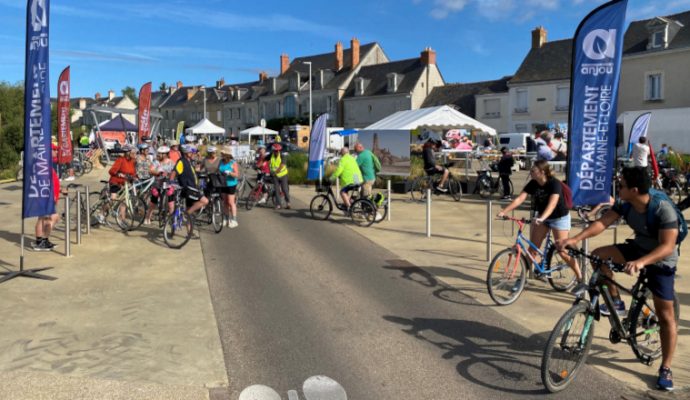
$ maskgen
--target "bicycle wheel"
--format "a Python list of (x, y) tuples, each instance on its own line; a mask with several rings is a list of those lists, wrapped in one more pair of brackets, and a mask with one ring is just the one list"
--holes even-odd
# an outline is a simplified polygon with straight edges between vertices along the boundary
[(215, 233), (220, 233), (223, 228), (223, 213), (221, 201), (220, 197), (214, 197), (210, 208), (211, 218), (211, 222)]
[(492, 183), (487, 177), (483, 177), (478, 180), (477, 185), (478, 183), (479, 193), (480, 197), (486, 199), (490, 197), (492, 193), (491, 185)]
[(388, 198), (384, 198), (383, 202), (377, 207), (377, 213), (376, 222), (379, 223), (385, 220), (387, 216), (388, 212), (388, 204), (389, 200)]
[(562, 257), (554, 245), (552, 245), (546, 255), (546, 263), (545, 267), (547, 271), (551, 271), (548, 274), (548, 281), (554, 290), (559, 291), (565, 291), (573, 287), (576, 283), (576, 277), (574, 272)]
[(668, 195), (674, 203), (679, 204), (682, 200), (682, 189), (680, 185), (677, 181), (672, 181), (668, 183), (668, 187), (663, 190), (668, 194)]
[(88, 160), (84, 160), (82, 161), (81, 162), (83, 167), (84, 173), (85, 174), (89, 174), (91, 171), (92, 173), (93, 166), (92, 162)]
[(413, 183), (411, 190), (411, 199), (418, 202), (422, 202), (426, 200), (426, 192), (429, 187), (429, 180), (424, 177), (418, 177)]
[[(637, 301), (629, 313), (630, 331), (630, 343), (634, 353), (638, 359), (642, 360), (648, 358), (655, 360), (661, 356), (661, 341), (659, 320), (654, 306), (653, 297), (651, 291), (645, 287), (641, 299)], [(674, 294), (673, 308), (674, 310), (674, 318), (677, 324), (679, 320), (679, 301), (677, 295)]]
[(326, 220), (330, 215), (332, 211), (333, 206), (330, 200), (327, 195), (320, 194), (313, 198), (310, 204), (310, 211), (312, 218), (319, 220)]
[(105, 199), (103, 199), (101, 192), (93, 192), (89, 194), (90, 212), (90, 223), (92, 227), (94, 227), (101, 224), (105, 224), (106, 220), (107, 214), (104, 209)]
[(498, 187), (498, 193), (500, 197), (508, 196), (512, 196), (513, 194), (513, 185), (512, 180), (509, 180), (509, 193), (505, 193), (502, 182), (501, 183), (500, 178), (499, 176)]
[(248, 211), (252, 209), (260, 200), (262, 195), (262, 192), (260, 187), (256, 187), (258, 188), (253, 189), (246, 200), (245, 207)]
[(351, 204), (350, 211), (350, 217), (354, 223), (361, 227), (369, 227), (375, 222), (376, 218), (376, 208), (372, 202), (367, 199), (358, 199)]
[(169, 248), (176, 249), (180, 249), (191, 239), (194, 228), (194, 221), (192, 216), (178, 209), (168, 216), (164, 225), (163, 230), (164, 241)]
[(527, 270), (527, 263), (524, 257), (518, 255), (517, 248), (513, 247), (502, 250), (494, 257), (489, 266), (486, 280), (488, 293), (493, 301), (499, 305), (509, 305), (516, 301), (524, 290)]
[(582, 302), (576, 304), (561, 317), (549, 337), (542, 357), (541, 374), (542, 381), (548, 391), (555, 393), (563, 390), (573, 381), (587, 357), (594, 334), (594, 315), (589, 311), (587, 303)]
[(142, 225), (146, 214), (147, 208), (145, 203), (138, 196), (131, 196), (129, 199), (129, 206), (124, 199), (118, 202), (114, 207), (117, 224), (123, 231), (130, 231), (136, 229)]
[(461, 184), (456, 178), (452, 177), (448, 180), (448, 185), (449, 193), (455, 201), (460, 201), (462, 197), (462, 188)]

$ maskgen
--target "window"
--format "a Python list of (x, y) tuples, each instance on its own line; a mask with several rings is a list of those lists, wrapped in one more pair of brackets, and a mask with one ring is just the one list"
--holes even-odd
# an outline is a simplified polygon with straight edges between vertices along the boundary
[(221, 122), (222, 120), (222, 113), (219, 109), (217, 112), (217, 118), (216, 118), (218, 122)]
[(484, 107), (485, 111), (484, 118), (500, 118), (500, 99), (484, 99)]
[(515, 132), (528, 132), (528, 129), (526, 124), (516, 124), (515, 127)]
[(285, 115), (288, 117), (293, 117), (295, 116), (296, 108), (296, 104), (295, 97), (291, 95), (285, 98)]
[(172, 118), (174, 121), (175, 117), (175, 110), (172, 110)]
[(279, 101), (275, 103), (275, 116), (280, 116), (281, 110), (281, 106)]
[(332, 113), (332, 96), (328, 96), (326, 100), (326, 112), (330, 113), (331, 111)]
[(387, 89), (388, 93), (393, 93), (397, 92), (397, 85), (398, 81), (396, 73), (390, 73), (392, 74), (388, 74), (388, 76)]
[(645, 100), (649, 101), (653, 101), (662, 100), (663, 98), (662, 83), (663, 85), (663, 75), (660, 73), (648, 73), (646, 79), (646, 87)]
[(651, 48), (656, 48), (665, 47), (665, 30), (661, 30), (663, 31), (658, 31), (653, 33), (652, 35), (651, 44)]
[(524, 113), (528, 112), (528, 93), (527, 89), (517, 89), (516, 92), (516, 102), (515, 113)]
[(569, 87), (558, 87), (556, 90), (556, 105), (555, 107), (556, 111), (567, 111), (569, 107), (569, 98), (570, 94)]

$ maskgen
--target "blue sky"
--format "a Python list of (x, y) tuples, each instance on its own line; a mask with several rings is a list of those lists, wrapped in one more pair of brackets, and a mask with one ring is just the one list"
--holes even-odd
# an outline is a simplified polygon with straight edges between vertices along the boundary
[[(65, 66), (71, 65), (73, 96), (92, 96), (96, 91), (105, 94), (110, 88), (119, 93), (124, 86), (138, 87), (150, 80), (156, 89), (161, 83), (212, 84), (222, 76), (228, 84), (255, 80), (262, 69), (274, 75), (279, 69), (279, 57), (282, 52), (289, 54), (290, 58), (333, 51), (335, 42), (341, 40), (347, 49), (351, 37), (357, 37), (362, 43), (379, 42), (391, 61), (416, 57), (428, 45), (437, 51), (437, 61), (446, 82), (469, 82), (494, 79), (514, 73), (530, 48), (530, 31), (540, 24), (546, 27), (549, 41), (571, 37), (580, 20), (603, 0), (352, 0), (347, 2), (248, 0), (51, 0), (51, 85), (55, 85), (57, 76)], [(0, 0), (0, 81), (16, 82), (23, 79), (26, 0)], [(628, 21), (690, 10), (690, 0), (629, 0)]]

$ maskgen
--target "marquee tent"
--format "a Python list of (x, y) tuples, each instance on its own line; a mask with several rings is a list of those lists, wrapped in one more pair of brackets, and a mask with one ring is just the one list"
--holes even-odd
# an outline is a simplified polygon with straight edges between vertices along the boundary
[(240, 131), (240, 139), (243, 135), (248, 137), (248, 142), (251, 143), (251, 136), (261, 136), (265, 142), (265, 136), (275, 136), (279, 134), (279, 132), (267, 128), (263, 128), (260, 126), (257, 126)]
[(103, 124), (99, 125), (100, 131), (127, 132), (138, 132), (138, 127), (124, 118), (121, 113), (118, 116), (107, 122)]
[(496, 130), (474, 119), (469, 117), (446, 105), (442, 106), (397, 112), (365, 128), (365, 130), (404, 130), (408, 131), (427, 128), (432, 130), (465, 129), (479, 131), (492, 136), (496, 136)]
[(185, 134), (202, 135), (225, 135), (225, 129), (218, 126), (214, 124), (208, 119), (204, 118), (192, 127), (185, 129)]

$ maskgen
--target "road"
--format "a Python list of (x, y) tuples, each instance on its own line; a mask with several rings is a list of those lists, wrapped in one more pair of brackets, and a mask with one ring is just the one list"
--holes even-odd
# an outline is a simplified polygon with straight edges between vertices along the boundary
[[(241, 392), (250, 385), (261, 384), (274, 388), (285, 400), (289, 390), (298, 390), (302, 400), (302, 383), (311, 376), (325, 375), (338, 382), (345, 390), (349, 399), (492, 399), (549, 397), (541, 384), (539, 372), (541, 354), (547, 333), (532, 335), (525, 329), (504, 319), (490, 307), (480, 305), (468, 297), (440, 284), (425, 271), (402, 260), (347, 227), (347, 221), (338, 216), (335, 221), (315, 221), (310, 219), (306, 205), (295, 202), (293, 210), (276, 211), (263, 208), (241, 213), (238, 229), (226, 229), (220, 234), (202, 233), (202, 244), (214, 309), (219, 327), (232, 399), (238, 399)], [(627, 390), (621, 383), (587, 366), (570, 389), (553, 397), (561, 399), (617, 399)]]

